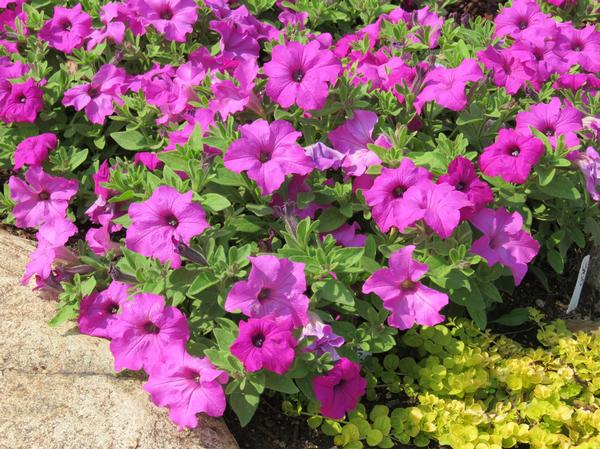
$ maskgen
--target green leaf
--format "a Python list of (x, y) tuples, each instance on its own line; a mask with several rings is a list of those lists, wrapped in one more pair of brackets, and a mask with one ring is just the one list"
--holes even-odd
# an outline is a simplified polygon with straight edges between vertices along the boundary
[(557, 171), (555, 167), (547, 167), (544, 165), (539, 165), (535, 168), (535, 172), (537, 173), (539, 181), (539, 185), (543, 187), (548, 186), (553, 179)]
[(266, 388), (284, 393), (291, 394), (295, 394), (299, 391), (295, 384), (293, 380), (289, 378), (284, 375), (279, 375), (268, 370), (265, 374), (265, 384)]
[(558, 176), (553, 179), (551, 183), (545, 186), (541, 186), (541, 190), (545, 193), (551, 196), (558, 198), (570, 200), (576, 200), (582, 197), (579, 191), (572, 182), (571, 180), (563, 176)]
[(491, 322), (498, 324), (508, 326), (518, 326), (529, 320), (529, 308), (516, 308), (510, 312), (501, 316), (497, 319)]
[(214, 212), (217, 212), (225, 209), (231, 205), (230, 201), (222, 195), (215, 193), (206, 193), (200, 197), (201, 205)]
[(201, 271), (194, 280), (187, 291), (187, 295), (192, 296), (197, 294), (218, 283), (219, 281), (218, 277), (216, 277), (214, 273), (210, 271)]
[(323, 212), (319, 217), (319, 232), (329, 232), (333, 231), (337, 229), (345, 223), (347, 219), (337, 208), (331, 207)]
[(250, 422), (256, 411), (259, 403), (259, 395), (251, 393), (242, 393), (239, 389), (229, 396), (229, 403), (239, 420), (241, 426), (244, 427)]
[(129, 131), (114, 132), (110, 134), (111, 136), (119, 146), (127, 150), (137, 151), (146, 148), (148, 144), (143, 134), (136, 130), (127, 130)]
[(557, 273), (562, 273), (564, 269), (564, 262), (563, 258), (559, 252), (553, 249), (548, 249), (547, 254), (547, 259), (549, 263), (552, 267)]
[(355, 296), (350, 289), (341, 282), (334, 279), (332, 279), (325, 282), (325, 283), (318, 291), (318, 296), (324, 300), (330, 302), (347, 306), (354, 306), (355, 302)]

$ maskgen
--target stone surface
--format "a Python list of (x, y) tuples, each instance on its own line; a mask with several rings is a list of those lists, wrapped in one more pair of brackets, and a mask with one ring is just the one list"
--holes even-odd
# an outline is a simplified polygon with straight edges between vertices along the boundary
[(56, 328), (50, 328), (47, 323), (54, 313), (55, 303), (42, 299), (28, 287), (20, 287), (19, 281), (32, 246), (31, 242), (9, 234), (0, 229), (0, 449), (237, 449), (238, 446), (223, 421), (199, 415), (199, 427), (192, 431), (179, 432), (169, 420), (166, 410), (155, 407), (141, 387), (141, 380), (131, 376), (116, 375), (112, 367), (113, 361), (106, 340), (80, 335), (72, 323)]
[(565, 323), (567, 327), (570, 331), (575, 333), (578, 332), (585, 332), (596, 333), (600, 331), (600, 321), (595, 321), (583, 319), (566, 319)]

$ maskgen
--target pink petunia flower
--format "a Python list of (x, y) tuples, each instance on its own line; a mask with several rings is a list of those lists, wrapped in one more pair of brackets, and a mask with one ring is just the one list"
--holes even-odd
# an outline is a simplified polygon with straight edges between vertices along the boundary
[(365, 110), (356, 110), (353, 117), (337, 128), (329, 132), (328, 137), (335, 149), (343, 153), (345, 157), (342, 163), (342, 167), (347, 174), (353, 176), (359, 176), (365, 173), (369, 166), (380, 164), (381, 160), (375, 153), (368, 149), (367, 145), (372, 144), (386, 148), (391, 148), (391, 143), (385, 135), (380, 136), (374, 140), (372, 136), (378, 117), (374, 112)]
[(339, 228), (335, 230), (330, 233), (336, 242), (340, 245), (347, 247), (363, 247), (366, 241), (366, 236), (362, 234), (357, 234), (356, 231), (360, 229), (360, 225), (355, 222), (351, 224), (345, 223)]
[(0, 97), (3, 103), (0, 109), (0, 120), (10, 123), (34, 123), (38, 114), (44, 108), (43, 97), (43, 93), (38, 84), (31, 78), (23, 82), (12, 84), (6, 80), (1, 80), (9, 90), (2, 94), (3, 87), (0, 84)]
[(187, 34), (191, 33), (198, 17), (197, 8), (197, 3), (193, 0), (137, 0), (136, 5), (136, 9), (141, 19), (142, 23), (146, 26), (151, 26), (156, 29), (159, 33), (163, 34), (168, 41), (185, 42)]
[(301, 133), (297, 132), (290, 123), (282, 120), (276, 120), (270, 124), (265, 120), (260, 119), (239, 127), (241, 137), (232, 143), (223, 158), (225, 167), (237, 173), (247, 172), (249, 178), (256, 181), (263, 195), (269, 195), (279, 188), (285, 180), (286, 175), (292, 174), (305, 175), (311, 172), (314, 167), (313, 163), (303, 150), (296, 142)]
[(531, 27), (542, 25), (550, 20), (546, 15), (541, 12), (537, 2), (529, 0), (514, 0), (509, 7), (502, 8), (499, 14), (495, 17), (494, 21), (496, 28), (494, 34), (494, 38), (505, 36), (507, 35), (516, 38), (525, 30)]
[(493, 72), (494, 85), (505, 88), (507, 93), (512, 95), (519, 91), (521, 88), (526, 86), (527, 81), (536, 82), (536, 72), (527, 62), (523, 62), (514, 55), (510, 49), (504, 49), (498, 50), (490, 46), (486, 50), (477, 52), (478, 58), (488, 70)]
[(345, 342), (344, 338), (334, 333), (331, 326), (323, 322), (316, 313), (309, 312), (309, 320), (302, 330), (301, 339), (305, 340), (309, 338), (310, 344), (304, 348), (304, 351), (315, 353), (319, 357), (325, 354), (329, 354), (330, 358), (334, 361), (341, 359), (336, 349), (342, 346)]
[(570, 106), (561, 107), (561, 100), (557, 97), (553, 97), (549, 103), (541, 103), (530, 107), (529, 111), (522, 111), (516, 114), (516, 131), (523, 135), (533, 135), (530, 127), (534, 128), (546, 135), (553, 146), (556, 146), (557, 139), (560, 135), (564, 136), (566, 146), (571, 147), (579, 145), (579, 141), (576, 132), (582, 130), (582, 113), (574, 107)]
[(355, 409), (360, 399), (364, 394), (366, 390), (367, 382), (360, 374), (360, 365), (342, 357), (327, 374), (320, 376), (316, 376), (313, 380), (313, 391), (321, 406), (320, 411), (322, 415), (332, 419), (342, 419), (346, 413)]
[(130, 205), (129, 212), (132, 222), (126, 233), (126, 247), (145, 256), (157, 258), (163, 263), (170, 262), (173, 268), (179, 268), (182, 260), (176, 250), (175, 242), (190, 243), (191, 238), (200, 234), (209, 227), (203, 208), (198, 204), (192, 202), (192, 191), (182, 194), (172, 187), (168, 186), (161, 186), (156, 189), (148, 200)]
[(560, 47), (565, 53), (565, 57), (571, 66), (578, 64), (586, 71), (593, 73), (600, 72), (600, 32), (596, 31), (596, 27), (592, 24), (580, 29), (575, 28), (568, 24), (566, 24), (560, 28), (564, 40), (561, 42)]
[(427, 180), (409, 188), (403, 196), (403, 207), (402, 214), (405, 218), (404, 222), (405, 226), (411, 226), (418, 220), (422, 218), (427, 225), (443, 239), (450, 237), (460, 222), (461, 216), (461, 209), (473, 207), (473, 203), (469, 201), (467, 196), (462, 192), (456, 190), (452, 185), (446, 183), (436, 184)]
[(431, 178), (431, 174), (424, 168), (416, 167), (410, 159), (404, 157), (399, 167), (395, 169), (383, 168), (381, 173), (375, 180), (372, 186), (363, 192), (367, 204), (371, 207), (373, 218), (382, 232), (386, 232), (395, 227), (402, 231), (408, 226), (407, 222), (412, 223), (422, 217), (414, 218), (406, 215), (403, 206), (403, 195), (410, 187), (415, 185), (420, 182), (427, 181)]
[(341, 68), (340, 63), (336, 56), (329, 50), (322, 50), (318, 41), (314, 40), (305, 45), (298, 42), (290, 42), (285, 45), (275, 46), (272, 51), (272, 59), (263, 66), (264, 73), (268, 76), (266, 91), (268, 96), (284, 108), (288, 108), (294, 104), (305, 110), (312, 110), (321, 109), (324, 105), (328, 95), (328, 84), (335, 84)]
[(35, 277), (38, 284), (43, 284), (52, 276), (53, 265), (71, 265), (78, 262), (78, 258), (68, 249), (65, 246), (70, 237), (77, 233), (77, 228), (72, 222), (60, 217), (52, 217), (44, 222), (36, 234), (38, 245), (35, 251), (31, 253), (29, 262), (26, 266), (25, 272), (21, 282), (22, 285), (27, 285), (31, 277)]
[(231, 312), (239, 310), (247, 316), (254, 318), (272, 315), (279, 317), (289, 317), (295, 327), (299, 327), (307, 323), (307, 316), (309, 299), (304, 294), (306, 287), (306, 283), (303, 263), (293, 262), (287, 259), (281, 259), (271, 255), (262, 255), (254, 257), (249, 257), (252, 267), (247, 281), (238, 281), (232, 287), (226, 299), (224, 307), (226, 311)]
[(123, 369), (138, 370), (143, 369), (150, 374), (153, 368), (163, 360), (166, 355), (174, 356), (185, 351), (185, 345), (190, 336), (186, 316), (175, 307), (165, 306), (164, 298), (159, 295), (148, 293), (140, 293), (133, 296), (132, 301), (124, 301), (121, 305), (121, 311), (116, 321), (110, 327), (110, 349), (114, 357), (114, 367), (117, 372)]
[(316, 143), (305, 147), (305, 152), (313, 161), (317, 169), (323, 171), (330, 169), (339, 169), (344, 159), (345, 155), (341, 152), (329, 147), (321, 142)]
[(227, 372), (217, 369), (207, 357), (194, 357), (183, 351), (174, 357), (167, 356), (164, 362), (156, 366), (149, 374), (148, 381), (144, 384), (144, 388), (150, 395), (153, 401), (157, 406), (169, 408), (170, 419), (181, 428), (195, 428), (198, 424), (197, 413), (204, 413), (209, 416), (218, 417), (222, 416), (226, 407), (226, 401), (223, 386), (228, 380)]
[(454, 68), (437, 67), (430, 71), (424, 78), (422, 91), (418, 94), (414, 103), (415, 109), (420, 113), (424, 104), (428, 102), (433, 101), (446, 108), (455, 111), (463, 110), (467, 104), (467, 98), (465, 94), (465, 89), (467, 82), (474, 82), (478, 81), (483, 77), (483, 73), (477, 62), (473, 59), (464, 59), (458, 67)]
[(99, 292), (95, 292), (87, 296), (81, 301), (79, 309), (78, 325), (81, 333), (97, 337), (110, 338), (111, 334), (111, 326), (118, 321), (119, 318), (117, 314), (121, 308), (128, 300), (130, 285), (114, 281), (106, 289)]
[(540, 245), (532, 236), (523, 230), (523, 221), (521, 215), (517, 212), (509, 213), (504, 207), (494, 210), (485, 208), (479, 211), (470, 219), (471, 224), (485, 234), (473, 243), (470, 251), (486, 259), (489, 266), (493, 266), (498, 263), (509, 268), (513, 275), (515, 281), (515, 285), (519, 285), (527, 272), (527, 264), (539, 253)]
[(13, 212), (15, 218), (16, 226), (21, 228), (36, 227), (55, 218), (64, 220), (70, 199), (78, 192), (78, 181), (47, 175), (40, 166), (29, 167), (25, 175), (26, 183), (13, 175), (9, 180), (9, 187), (12, 200), (16, 202)]
[(41, 166), (48, 156), (48, 152), (55, 149), (57, 145), (57, 138), (55, 134), (51, 133), (44, 133), (39, 135), (26, 138), (17, 145), (14, 155), (14, 170), (17, 171), (26, 165), (31, 166)]
[(109, 227), (105, 225), (99, 228), (89, 228), (85, 237), (86, 242), (91, 250), (96, 254), (102, 256), (106, 255), (110, 251), (119, 251), (120, 247), (118, 243), (111, 241)]
[(475, 167), (471, 161), (461, 156), (457, 156), (450, 164), (446, 174), (440, 176), (437, 183), (446, 183), (452, 185), (458, 191), (465, 193), (472, 206), (461, 208), (461, 220), (466, 219), (475, 212), (493, 201), (493, 192), (489, 185), (478, 177)]
[(572, 152), (567, 157), (573, 164), (579, 168), (586, 182), (586, 188), (589, 193), (591, 198), (595, 201), (600, 201), (600, 156), (596, 150), (590, 146), (586, 149), (585, 153), (581, 152)]
[(118, 45), (123, 42), (125, 34), (126, 25), (123, 21), (119, 20), (121, 15), (121, 10), (124, 6), (124, 4), (113, 2), (108, 2), (100, 8), (100, 20), (104, 25), (104, 29), (96, 29), (90, 33), (86, 46), (86, 50), (90, 51), (104, 41), (109, 40)]
[(537, 138), (530, 136), (524, 136), (513, 130), (504, 128), (500, 130), (495, 143), (485, 148), (479, 159), (479, 166), (482, 172), (487, 176), (499, 176), (508, 183), (523, 184), (528, 178), (534, 165), (537, 164), (544, 154), (545, 150), (543, 142)]
[(419, 281), (428, 270), (428, 266), (411, 258), (416, 246), (410, 245), (398, 250), (391, 255), (389, 261), (389, 268), (384, 268), (376, 271), (367, 279), (362, 288), (363, 293), (374, 293), (381, 298), (385, 309), (389, 310), (391, 314), (388, 318), (388, 324), (399, 329), (410, 329), (415, 323), (421, 325), (432, 326), (443, 321), (445, 317), (439, 313), (442, 308), (448, 304), (448, 295), (425, 286)]
[(83, 11), (81, 3), (77, 3), (73, 8), (67, 8), (60, 6), (55, 6), (52, 19), (46, 21), (38, 34), (39, 38), (49, 43), (50, 47), (68, 54), (72, 53), (73, 50), (82, 46), (85, 38), (87, 38), (91, 32), (91, 28), (92, 20), (89, 14)]
[(72, 106), (78, 111), (85, 109), (86, 115), (91, 122), (97, 124), (103, 124), (107, 116), (112, 115), (114, 111), (114, 102), (121, 105), (125, 103), (120, 97), (127, 89), (126, 84), (127, 75), (124, 69), (115, 66), (111, 64), (105, 64), (99, 70), (92, 79), (91, 83), (78, 85), (66, 91), (62, 103), (66, 106)]
[(292, 332), (292, 320), (286, 319), (275, 321), (270, 318), (251, 318), (246, 321), (239, 321), (239, 335), (230, 348), (232, 354), (242, 362), (246, 370), (250, 372), (258, 371), (263, 368), (278, 374), (283, 374), (288, 371), (294, 360), (297, 343)]

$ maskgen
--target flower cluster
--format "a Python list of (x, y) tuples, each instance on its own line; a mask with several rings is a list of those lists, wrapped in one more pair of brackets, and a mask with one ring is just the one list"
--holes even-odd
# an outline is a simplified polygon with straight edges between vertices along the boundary
[(482, 329), (506, 291), (548, 268), (528, 269), (539, 260), (562, 272), (571, 246), (584, 247), (590, 239), (600, 240), (600, 157), (597, 150), (600, 137), (600, 32), (590, 23), (595, 11), (587, 5), (575, 8), (570, 1), (512, 0), (494, 19), (458, 20), (425, 6), (418, 9), (365, 2), (364, 12), (344, 6), (334, 13), (311, 2), (230, 2), (223, 0), (132, 0), (55, 4), (37, 9), (22, 0), (0, 1), (0, 163), (12, 172), (0, 201), (0, 212), (7, 223), (35, 230), (38, 243), (22, 280), (59, 294), (59, 313), (52, 323), (76, 318), (83, 334), (109, 339), (116, 369), (142, 370), (149, 376), (144, 388), (156, 405), (168, 408), (173, 421), (181, 428), (197, 426), (197, 412), (221, 417), (228, 403), (245, 426), (255, 412), (264, 388), (290, 394), (333, 421), (351, 413), (373, 385), (366, 368), (404, 342), (400, 336), (415, 326), (432, 327), (455, 315), (469, 315)]

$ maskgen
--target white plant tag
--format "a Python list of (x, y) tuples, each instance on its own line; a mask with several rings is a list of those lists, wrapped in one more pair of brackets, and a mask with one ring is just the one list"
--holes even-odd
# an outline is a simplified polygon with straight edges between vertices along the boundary
[(590, 259), (590, 255), (588, 255), (583, 258), (580, 268), (576, 284), (569, 304), (567, 309), (567, 313), (571, 313), (576, 309), (579, 303), (581, 292), (583, 288), (588, 270), (588, 267)]

